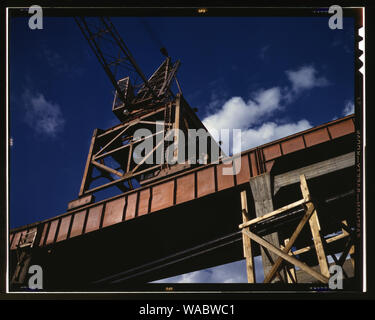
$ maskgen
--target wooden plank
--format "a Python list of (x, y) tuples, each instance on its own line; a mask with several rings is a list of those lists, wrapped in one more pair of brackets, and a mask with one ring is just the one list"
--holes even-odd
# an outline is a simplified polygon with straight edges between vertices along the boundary
[(350, 236), (345, 246), (345, 248), (340, 257), (338, 261), (338, 264), (342, 267), (345, 261), (347, 256), (348, 256), (349, 252), (351, 249), (353, 242), (352, 236), (351, 238)]
[[(246, 260), (246, 267), (248, 283), (255, 283), (254, 263), (251, 245), (251, 241), (249, 237), (242, 235), (243, 239), (243, 253)], [(241, 196), (242, 218), (242, 219), (245, 224), (248, 220), (248, 211), (247, 198), (246, 191), (241, 191)]]
[[(306, 212), (299, 223), (296, 228), (285, 247), (283, 251), (284, 253), (288, 253), (292, 247), (297, 238), (305, 225), (315, 210), (314, 206), (312, 203), (308, 203)], [(281, 258), (278, 258), (275, 263), (272, 267), (271, 271), (265, 276), (264, 283), (267, 283), (271, 281), (274, 277), (279, 267), (281, 266), (282, 260)]]
[(289, 255), (277, 248), (273, 245), (255, 234), (245, 229), (241, 231), (253, 240), (270, 251), (279, 256), (283, 259), (293, 264), (312, 276), (323, 283), (328, 283), (329, 279), (308, 266), (304, 263), (293, 257)]
[[(296, 270), (294, 266), (295, 265), (288, 265), (286, 266), (287, 270), (287, 282), (290, 283), (297, 283)], [(285, 239), (284, 242), (285, 248), (290, 240), (290, 239)], [(286, 251), (284, 250), (283, 250), (284, 252)]]
[(241, 229), (247, 227), (251, 225), (259, 222), (276, 215), (283, 212), (299, 206), (304, 204), (308, 202), (310, 200), (301, 199), (291, 204), (287, 205), (269, 213), (264, 215), (265, 216), (258, 217), (246, 222), (239, 225), (240, 230)]
[[(334, 236), (325, 240), (328, 244), (341, 239), (348, 237), (348, 234), (345, 234), (343, 233), (336, 236)], [(316, 247), (313, 245), (311, 246), (307, 246), (303, 248), (294, 251), (291, 254), (297, 255), (302, 254), (309, 251)]]
[[(273, 266), (275, 262), (274, 261), (269, 251), (267, 250), (269, 249), (263, 248), (263, 250), (271, 266)], [(278, 270), (276, 270), (275, 274), (279, 279), (282, 283), (285, 283), (284, 278), (283, 278)]]
[[(316, 210), (315, 210), (309, 220), (310, 227), (313, 238), (315, 248), (320, 268), (322, 274), (329, 278), (330, 276), (328, 264), (325, 252), (320, 234), (320, 228), (319, 221)], [(301, 182), (301, 190), (304, 197), (309, 196), (309, 192), (305, 176), (301, 174), (300, 178)]]
[(290, 171), (286, 173), (281, 174), (274, 177), (274, 194), (276, 194), (280, 188), (292, 184), (300, 182), (300, 175), (304, 174), (307, 179), (313, 178), (327, 174), (350, 167), (355, 165), (355, 156), (354, 151), (346, 154), (313, 164), (305, 167)]
[(352, 245), (349, 252), (350, 256), (350, 257), (351, 262), (354, 270), (355, 267), (355, 261), (353, 257), (353, 256), (355, 253), (355, 247), (356, 246)]

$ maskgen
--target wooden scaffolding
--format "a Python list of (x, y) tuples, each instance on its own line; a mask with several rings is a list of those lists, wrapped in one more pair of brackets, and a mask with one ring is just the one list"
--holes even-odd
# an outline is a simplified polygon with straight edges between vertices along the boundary
[[(242, 217), (243, 223), (239, 225), (239, 229), (242, 230), (243, 238), (243, 251), (246, 262), (247, 275), (248, 283), (256, 283), (254, 263), (254, 249), (253, 244), (261, 246), (272, 265), (271, 269), (267, 274), (265, 271), (264, 283), (270, 283), (277, 277), (281, 283), (297, 283), (296, 267), (309, 275), (321, 283), (328, 283), (330, 277), (329, 264), (327, 260), (327, 256), (331, 256), (335, 264), (342, 267), (349, 254), (354, 269), (354, 236), (346, 221), (342, 221), (342, 232), (329, 237), (322, 236), (320, 224), (316, 207), (310, 193), (307, 183), (305, 175), (300, 176), (300, 187), (303, 198), (297, 201), (261, 216), (250, 220), (248, 206), (246, 190), (241, 192), (241, 197)], [(303, 207), (304, 213), (297, 226), (289, 238), (284, 239), (284, 245), (278, 247), (255, 233), (251, 228), (258, 223), (284, 215), (294, 210), (299, 207)], [(293, 247), (296, 241), (307, 222), (309, 223), (313, 244), (304, 248), (296, 249)], [(297, 256), (311, 250), (315, 250), (319, 266), (318, 271), (304, 262), (297, 258)], [(338, 260), (334, 253), (326, 251), (326, 245), (344, 238), (348, 238), (339, 259)], [(275, 261), (271, 258), (271, 253), (278, 257)], [(344, 271), (343, 269), (344, 276), (348, 277)]]

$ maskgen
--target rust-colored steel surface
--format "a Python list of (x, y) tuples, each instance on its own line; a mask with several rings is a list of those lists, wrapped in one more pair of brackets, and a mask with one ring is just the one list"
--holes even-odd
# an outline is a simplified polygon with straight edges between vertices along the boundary
[(288, 154), (301, 150), (354, 133), (354, 114), (334, 121), (246, 151), (240, 153), (241, 170), (234, 175), (223, 175), (222, 169), (231, 167), (224, 163), (203, 165), (190, 170), (167, 177), (151, 184), (96, 203), (92, 203), (47, 220), (27, 226), (12, 230), (10, 234), (10, 250), (16, 249), (22, 234), (38, 227), (42, 234), (36, 246), (45, 246), (116, 224), (147, 214), (215, 193), (219, 191), (234, 187), (248, 182), (250, 178), (271, 170), (275, 160)]

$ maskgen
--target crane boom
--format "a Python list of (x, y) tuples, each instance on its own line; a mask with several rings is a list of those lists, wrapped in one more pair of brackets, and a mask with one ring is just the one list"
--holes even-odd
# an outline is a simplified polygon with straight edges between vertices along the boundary
[[(165, 60), (148, 80), (135, 60), (129, 49), (114, 26), (109, 17), (92, 17), (88, 18), (80, 17), (75, 17), (75, 20), (94, 53), (110, 80), (116, 91), (113, 107), (113, 111), (122, 122), (128, 110), (124, 108), (146, 101), (156, 102), (162, 100), (168, 96), (173, 95), (169, 87), (173, 77), (174, 77), (180, 64), (179, 60), (173, 65), (169, 56)], [(119, 67), (123, 67), (129, 73), (129, 77), (116, 77)], [(133, 92), (133, 87), (139, 89), (135, 95)], [(166, 48), (162, 48), (162, 53), (167, 54)], [(137, 84), (136, 78), (140, 78), (141, 83)], [(132, 76), (132, 84), (130, 76)]]

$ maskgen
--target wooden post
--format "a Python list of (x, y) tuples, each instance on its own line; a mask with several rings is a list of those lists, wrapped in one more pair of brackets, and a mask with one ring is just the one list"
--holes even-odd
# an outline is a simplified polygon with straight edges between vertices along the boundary
[[(288, 253), (305, 225), (310, 218), (312, 214), (315, 210), (314, 205), (311, 203), (307, 203), (306, 206), (307, 206), (307, 210), (305, 214), (300, 221), (285, 247), (283, 251), (283, 252)], [(282, 259), (279, 257), (276, 261), (267, 275), (265, 275), (264, 283), (267, 283), (271, 281), (276, 273), (282, 262)]]
[[(256, 216), (261, 217), (273, 211), (272, 190), (270, 173), (265, 173), (258, 176), (250, 178), (250, 182), (251, 190), (254, 199), (255, 205)], [(261, 248), (261, 252), (263, 265), (264, 274), (269, 273), (272, 268), (272, 264), (269, 260), (263, 248)], [(279, 248), (280, 243), (279, 242), (278, 233), (274, 232), (263, 237), (265, 239)], [(279, 257), (273, 253), (270, 254), (274, 262)]]
[[(296, 271), (294, 265), (290, 264), (291, 265), (286, 266), (288, 270), (287, 275), (287, 282), (290, 283), (297, 283)], [(285, 246), (287, 246), (289, 239), (285, 239), (284, 242)]]
[[(325, 252), (320, 234), (320, 227), (319, 220), (315, 209), (309, 220), (310, 227), (313, 238), (315, 248), (321, 272), (324, 276), (329, 278), (330, 276), (328, 264)], [(306, 180), (305, 175), (300, 175), (301, 185), (301, 189), (303, 197), (305, 198), (309, 197), (309, 192)]]
[(247, 230), (243, 229), (242, 232), (259, 244), (275, 254), (279, 256), (283, 259), (293, 264), (323, 283), (328, 283), (329, 278), (324, 276), (307, 265), (299, 260), (282, 251), (281, 250), (265, 240), (253, 233)]
[[(352, 255), (354, 255), (355, 251), (355, 249), (354, 245), (352, 245), (349, 251), (351, 263), (352, 263), (353, 268), (354, 270), (355, 264), (355, 263), (354, 259)], [(348, 229), (348, 224), (346, 220), (343, 220), (342, 223), (343, 226), (342, 229), (343, 234), (350, 235), (348, 231), (344, 229)], [(346, 227), (346, 228), (344, 227), (345, 225)]]
[[(254, 263), (251, 245), (251, 241), (249, 237), (248, 237), (243, 234), (242, 236), (243, 240), (243, 252), (244, 256), (246, 259), (246, 267), (248, 283), (255, 283), (255, 281)], [(246, 191), (242, 191), (241, 193), (241, 197), (242, 217), (243, 223), (249, 221), (247, 198)]]
[(354, 271), (355, 265), (355, 261), (353, 257), (354, 253), (355, 253), (355, 249), (354, 245), (352, 245), (349, 252), (350, 256), (351, 264), (352, 262), (353, 269)]

